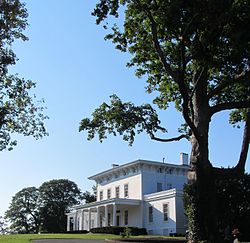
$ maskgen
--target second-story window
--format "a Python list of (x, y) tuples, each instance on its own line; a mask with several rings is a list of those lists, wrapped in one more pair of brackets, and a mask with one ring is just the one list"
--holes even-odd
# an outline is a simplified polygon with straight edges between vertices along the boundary
[(172, 184), (170, 182), (169, 184), (168, 182), (167, 187), (168, 190), (173, 188)]
[(161, 183), (157, 183), (157, 192), (159, 192), (163, 190), (163, 184)]
[(115, 189), (115, 197), (118, 198), (120, 197), (120, 189), (118, 185)]
[(100, 200), (103, 200), (103, 191), (100, 191), (99, 197), (100, 195)]
[(128, 197), (129, 195), (128, 188), (128, 184), (125, 184), (124, 187), (124, 197)]
[(107, 199), (110, 199), (111, 197), (111, 189), (107, 189)]

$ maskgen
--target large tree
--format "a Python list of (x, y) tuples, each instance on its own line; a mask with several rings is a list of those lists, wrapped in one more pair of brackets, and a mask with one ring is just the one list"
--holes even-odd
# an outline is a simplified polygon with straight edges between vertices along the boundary
[(21, 78), (16, 74), (9, 74), (9, 67), (16, 64), (17, 58), (13, 51), (12, 46), (15, 40), (19, 39), (24, 41), (28, 39), (23, 33), (27, 25), (27, 18), (28, 14), (24, 4), (17, 0), (1, 0), (0, 3), (0, 151), (6, 149), (11, 150), (17, 142), (11, 138), (11, 133), (18, 133), (27, 136), (32, 136), (37, 139), (47, 134), (44, 125), (44, 121), (47, 117), (41, 113), (44, 111), (43, 101), (37, 101), (35, 96), (31, 95), (32, 88), (35, 88), (35, 82)]
[(23, 189), (15, 194), (12, 199), (9, 209), (6, 211), (5, 216), (10, 222), (11, 223), (10, 228), (12, 231), (20, 233), (37, 233), (39, 229), (40, 222), (39, 209), (39, 192), (37, 188), (33, 187), (29, 187)]
[[(198, 242), (204, 240), (211, 242), (218, 242), (218, 231), (216, 215), (216, 201), (215, 186), (219, 180), (229, 177), (238, 177), (244, 174), (249, 144), (250, 132), (250, 37), (250, 1), (222, 0), (191, 1), (179, 0), (99, 0), (93, 12), (98, 25), (105, 21), (104, 27), (108, 29), (110, 16), (125, 18), (111, 25), (111, 31), (105, 38), (112, 40), (116, 47), (123, 52), (129, 52), (133, 56), (127, 66), (136, 68), (136, 76), (147, 78), (147, 93), (156, 92), (156, 97), (153, 102), (160, 109), (168, 109), (169, 103), (174, 102), (177, 110), (182, 113), (185, 123), (180, 126), (180, 134), (173, 138), (159, 137), (160, 132), (166, 132), (167, 128), (160, 126), (160, 120), (154, 108), (149, 104), (137, 106), (130, 102), (124, 103), (115, 95), (111, 96), (110, 104), (104, 103), (94, 111), (92, 119), (86, 118), (81, 121), (80, 131), (88, 130), (88, 139), (92, 139), (97, 133), (101, 141), (106, 138), (108, 134), (119, 134), (132, 145), (136, 133), (145, 132), (154, 140), (165, 142), (177, 141), (186, 137), (191, 143), (192, 147), (190, 159), (189, 186), (186, 192), (190, 198), (187, 210), (189, 220), (190, 242)], [(227, 110), (231, 111), (229, 120), (233, 124), (240, 122), (245, 124), (240, 156), (234, 167), (230, 169), (222, 169), (214, 168), (209, 158), (209, 129), (211, 120), (214, 115)]]
[(67, 224), (67, 218), (66, 214), (72, 206), (80, 203), (81, 198), (81, 192), (76, 183), (66, 179), (59, 179), (57, 180), (52, 180), (44, 183), (40, 186), (39, 190), (41, 207), (40, 209), (40, 213), (42, 224), (42, 229), (43, 231), (56, 233), (61, 232), (65, 232)]

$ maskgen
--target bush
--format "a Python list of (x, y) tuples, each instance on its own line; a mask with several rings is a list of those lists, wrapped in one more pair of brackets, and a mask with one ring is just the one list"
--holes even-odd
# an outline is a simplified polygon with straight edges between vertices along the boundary
[(73, 231), (69, 231), (63, 232), (66, 234), (86, 234), (90, 232), (86, 230), (75, 230)]
[(145, 228), (129, 227), (110, 226), (109, 226), (107, 227), (103, 227), (93, 228), (89, 231), (92, 233), (97, 233), (110, 234), (121, 235), (126, 229), (130, 229), (131, 233), (131, 235), (135, 236), (140, 235), (146, 235), (147, 233), (146, 229)]

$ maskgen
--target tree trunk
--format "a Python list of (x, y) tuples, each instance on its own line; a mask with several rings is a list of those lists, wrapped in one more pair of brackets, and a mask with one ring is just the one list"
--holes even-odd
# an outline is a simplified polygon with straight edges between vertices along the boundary
[(187, 212), (188, 212), (190, 236), (189, 242), (195, 243), (202, 241), (214, 243), (218, 243), (217, 234), (216, 206), (215, 187), (213, 168), (209, 161), (208, 138), (210, 118), (209, 113), (209, 106), (206, 99), (206, 83), (204, 80), (195, 93), (192, 100), (193, 112), (193, 123), (197, 129), (196, 133), (199, 137), (193, 135), (191, 140), (192, 146), (190, 161), (191, 166), (188, 175), (188, 187), (189, 187), (187, 195), (189, 204)]

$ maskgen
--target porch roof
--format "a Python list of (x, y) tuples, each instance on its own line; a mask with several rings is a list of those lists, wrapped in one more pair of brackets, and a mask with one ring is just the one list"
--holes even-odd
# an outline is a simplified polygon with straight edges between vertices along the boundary
[(123, 198), (112, 198), (110, 199), (104, 200), (88, 203), (81, 205), (74, 206), (72, 209), (73, 210), (85, 209), (92, 208), (99, 206), (104, 206), (113, 204), (118, 205), (124, 205), (139, 206), (141, 204), (142, 200), (133, 199)]

